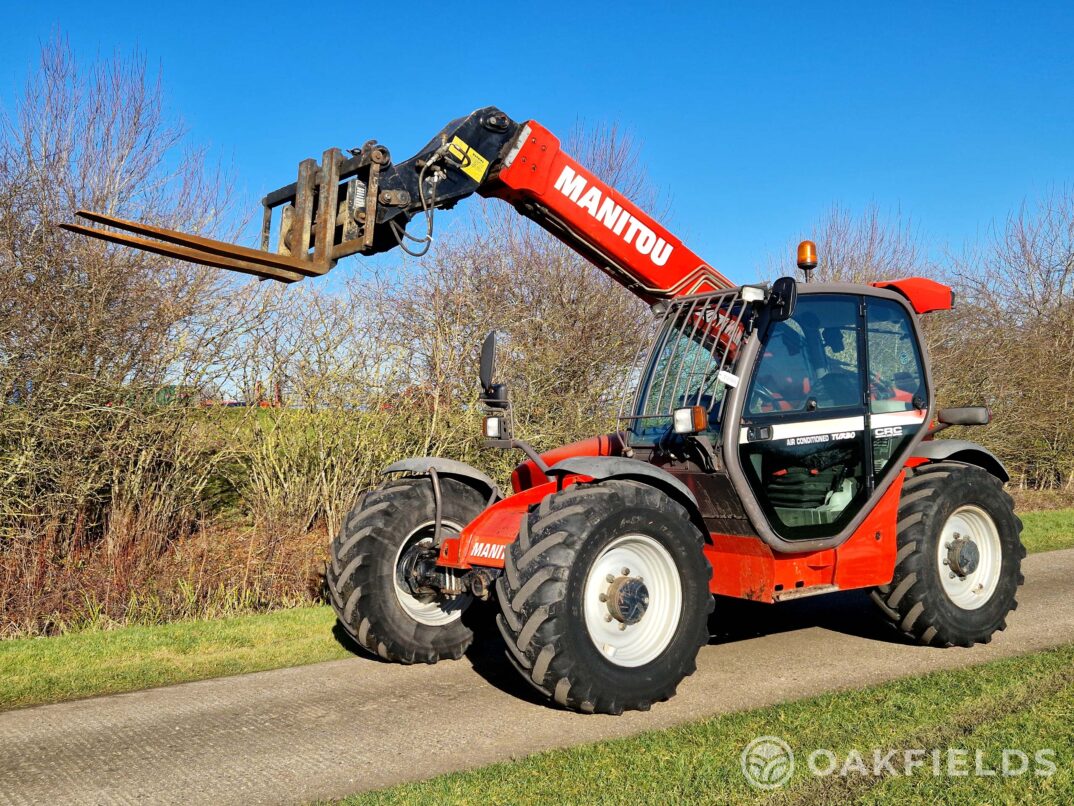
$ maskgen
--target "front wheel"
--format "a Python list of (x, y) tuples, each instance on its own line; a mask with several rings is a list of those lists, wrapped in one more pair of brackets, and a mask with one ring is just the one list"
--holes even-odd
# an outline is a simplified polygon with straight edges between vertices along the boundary
[(1017, 587), (1024, 581), (1019, 567), (1026, 552), (1019, 539), (1022, 525), (1000, 480), (978, 467), (945, 461), (916, 468), (903, 486), (899, 508), (896, 565), (892, 582), (874, 589), (872, 599), (901, 632), (921, 643), (939, 646), (969, 646), (990, 641), (995, 631), (1005, 629), (1007, 614), (1016, 607)]
[[(387, 660), (410, 664), (417, 662), (434, 663), (443, 658), (459, 659), (473, 640), (473, 633), (462, 621), (463, 612), (472, 600), (469, 595), (448, 597), (413, 591), (408, 583), (407, 568), (416, 555), (431, 548), (435, 529), (435, 502), (429, 477), (410, 477), (393, 481), (367, 495), (349, 515), (330, 548), (331, 557), (326, 574), (331, 601), (341, 625), (361, 646)], [(443, 534), (456, 534), (485, 508), (485, 499), (478, 491), (455, 478), (441, 477)]]
[(547, 498), (522, 523), (518, 540), (507, 549), (504, 574), (497, 582), (501, 614), (496, 618), (514, 664), (532, 684), (562, 705), (581, 711), (618, 714), (625, 710), (642, 710), (673, 695), (680, 681), (695, 670), (696, 652), (708, 641), (707, 618), (714, 605), (708, 586), (712, 570), (702, 551), (702, 537), (684, 508), (654, 487), (633, 481), (615, 480), (599, 484), (577, 484)]

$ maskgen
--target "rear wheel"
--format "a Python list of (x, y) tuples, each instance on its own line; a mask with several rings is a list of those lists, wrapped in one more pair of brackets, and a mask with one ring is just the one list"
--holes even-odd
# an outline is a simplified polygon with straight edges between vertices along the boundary
[[(443, 658), (460, 658), (473, 640), (473, 633), (462, 621), (463, 612), (472, 600), (469, 595), (446, 597), (413, 591), (407, 581), (407, 568), (423, 550), (431, 547), (434, 533), (435, 509), (431, 480), (427, 476), (398, 479), (368, 494), (348, 516), (330, 548), (331, 556), (326, 575), (333, 607), (343, 628), (363, 647), (385, 659), (405, 663), (433, 663)], [(479, 492), (456, 479), (441, 477), (443, 534), (456, 534), (485, 508), (485, 499)]]
[(714, 605), (708, 586), (712, 570), (702, 551), (702, 537), (681, 506), (648, 484), (615, 480), (599, 484), (577, 484), (546, 498), (522, 523), (518, 540), (507, 549), (504, 575), (496, 582), (501, 611), (497, 621), (515, 666), (533, 685), (560, 704), (581, 711), (620, 714), (623, 710), (642, 709), (672, 696), (682, 678), (694, 671), (697, 652), (708, 640), (707, 617)]
[(1017, 606), (1016, 592), (1023, 579), (1019, 566), (1026, 552), (1020, 541), (1021, 522), (1014, 513), (1013, 502), (998, 478), (975, 466), (946, 462), (925, 465), (915, 469), (904, 485), (899, 507), (896, 566), (892, 582), (874, 589), (871, 597), (899, 630), (922, 643), (940, 646), (969, 646), (990, 641), (995, 631), (1006, 628), (1006, 615)]

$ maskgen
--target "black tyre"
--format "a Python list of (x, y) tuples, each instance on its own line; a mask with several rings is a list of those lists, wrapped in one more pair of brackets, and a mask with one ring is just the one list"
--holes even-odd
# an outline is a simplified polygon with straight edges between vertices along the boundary
[(1007, 613), (1016, 608), (1016, 589), (1024, 582), (1020, 568), (1025, 552), (1020, 540), (1022, 524), (1014, 512), (1013, 503), (1000, 480), (979, 467), (951, 462), (943, 462), (918, 466), (904, 483), (898, 514), (897, 555), (893, 580), (873, 590), (872, 599), (901, 632), (923, 644), (945, 647), (988, 643), (995, 631), (1005, 629)]
[(712, 569), (702, 550), (702, 536), (683, 507), (652, 486), (632, 481), (614, 480), (597, 484), (577, 484), (547, 498), (523, 520), (518, 540), (507, 549), (504, 573), (496, 583), (501, 612), (496, 619), (515, 667), (534, 685), (561, 705), (585, 712), (618, 714), (625, 710), (647, 710), (652, 703), (673, 696), (680, 681), (695, 670), (696, 652), (708, 641), (707, 618), (714, 605), (708, 587)]
[[(426, 477), (410, 477), (393, 481), (367, 495), (347, 517), (337, 537), (332, 542), (326, 576), (332, 604), (342, 627), (363, 647), (385, 659), (408, 664), (417, 662), (434, 663), (443, 658), (459, 659), (474, 639), (471, 630), (463, 623), (462, 612), (470, 602), (470, 596), (424, 601), (414, 596), (407, 586), (399, 568), (408, 551), (420, 543), (432, 544), (435, 507), (431, 480)], [(453, 478), (441, 477), (442, 505), (442, 525), (445, 533), (456, 533), (485, 508), (485, 499), (477, 490)]]

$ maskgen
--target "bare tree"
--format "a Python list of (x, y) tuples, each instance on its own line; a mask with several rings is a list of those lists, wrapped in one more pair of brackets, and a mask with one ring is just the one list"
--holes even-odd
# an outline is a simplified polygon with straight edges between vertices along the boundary
[[(803, 237), (817, 242), (819, 264), (813, 275), (817, 282), (865, 283), (885, 279), (894, 279), (915, 275), (928, 276), (930, 268), (919, 238), (910, 224), (897, 214), (891, 217), (885, 216), (876, 204), (870, 204), (858, 215), (839, 203), (834, 205)], [(794, 244), (789, 244), (785, 254), (769, 262), (768, 274), (775, 276), (788, 273), (788, 256), (794, 255)]]
[(1074, 192), (1067, 188), (1052, 191), (1034, 204), (1025, 204), (983, 245), (953, 259), (952, 272), (958, 303), (947, 327), (937, 331), (934, 348), (941, 368), (941, 393), (948, 403), (986, 403), (994, 409), (995, 425), (972, 435), (997, 451), (1007, 461), (1023, 486), (1033, 488), (1074, 487), (1074, 334)]
[(76, 209), (85, 208), (197, 231), (210, 230), (226, 210), (227, 198), (219, 174), (206, 170), (202, 153), (183, 149), (184, 131), (165, 116), (159, 82), (147, 77), (144, 57), (117, 58), (80, 69), (63, 40), (57, 39), (43, 49), (40, 66), (16, 106), (0, 115), (0, 337), (4, 398), (17, 386), (24, 392), (56, 381), (69, 385), (85, 379), (118, 383), (136, 381), (159, 382), (174, 348), (169, 342), (176, 326), (212, 297), (223, 281), (218, 273), (73, 236), (56, 229), (59, 223), (73, 220)]
[(211, 307), (225, 280), (216, 273), (64, 233), (57, 226), (83, 207), (185, 229), (210, 230), (227, 210), (227, 195), (218, 173), (206, 169), (202, 154), (184, 148), (184, 132), (165, 115), (160, 84), (147, 76), (143, 57), (115, 58), (80, 68), (62, 38), (45, 45), (39, 66), (14, 106), (0, 111), (0, 418), (0, 447), (9, 469), (0, 480), (0, 512), (5, 530), (26, 520), (104, 526), (102, 506), (118, 489), (112, 474), (120, 450), (151, 450), (138, 440), (156, 433), (133, 403), (146, 401), (178, 366), (190, 362), (182, 327)]

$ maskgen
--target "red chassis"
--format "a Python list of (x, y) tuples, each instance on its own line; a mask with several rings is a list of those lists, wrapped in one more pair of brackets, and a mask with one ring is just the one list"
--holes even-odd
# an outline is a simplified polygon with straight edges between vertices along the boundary
[[(758, 537), (709, 534), (704, 550), (714, 570), (709, 587), (712, 593), (770, 603), (816, 593), (877, 586), (892, 581), (896, 550), (896, 515), (903, 479), (900, 473), (854, 536), (835, 548), (794, 554), (776, 553)], [(520, 525), (529, 508), (557, 490), (557, 483), (547, 480), (532, 461), (525, 462), (513, 473), (512, 482), (515, 492), (490, 506), (463, 529), (460, 535), (446, 537), (442, 543), (439, 564), (462, 570), (480, 567), (503, 569), (505, 548), (517, 539)], [(567, 457), (616, 455), (620, 441), (615, 434), (592, 438), (541, 455), (549, 466)], [(564, 478), (563, 486), (591, 479), (570, 474)]]

